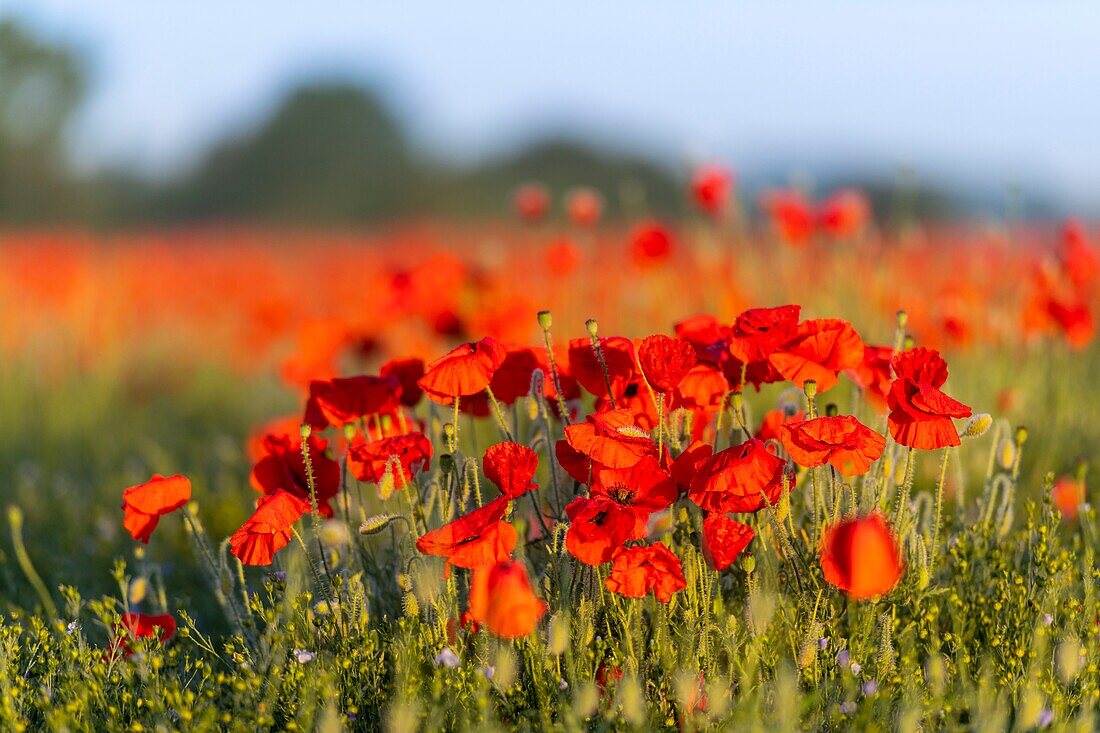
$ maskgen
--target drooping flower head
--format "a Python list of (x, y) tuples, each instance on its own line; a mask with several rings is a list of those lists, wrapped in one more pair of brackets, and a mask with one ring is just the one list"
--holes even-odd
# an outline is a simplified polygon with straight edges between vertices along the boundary
[(697, 359), (694, 347), (686, 341), (657, 334), (643, 339), (638, 349), (638, 357), (644, 377), (656, 391), (666, 393), (674, 390), (695, 364)]
[(852, 598), (862, 600), (884, 595), (894, 588), (904, 573), (905, 568), (894, 532), (884, 517), (877, 512), (866, 516), (843, 521), (826, 529), (822, 541), (820, 559), (825, 580), (843, 591)]
[(442, 404), (451, 404), (453, 398), (471, 395), (481, 392), (490, 384), (493, 376), (507, 355), (506, 347), (490, 337), (486, 337), (477, 342), (463, 344), (430, 364), (425, 373), (418, 381), (418, 385), (432, 400)]
[(668, 603), (674, 593), (686, 588), (686, 583), (679, 558), (663, 543), (655, 543), (647, 546), (633, 547), (622, 550), (615, 555), (611, 571), (605, 582), (606, 589), (630, 598), (641, 598), (651, 592), (661, 603)]
[(230, 538), (230, 551), (245, 565), (270, 565), (276, 553), (288, 544), (293, 535), (292, 527), (310, 507), (308, 502), (289, 492), (280, 489), (259, 498), (255, 512)]
[(535, 451), (528, 447), (514, 442), (502, 442), (489, 446), (484, 455), (482, 465), (485, 476), (500, 489), (501, 493), (510, 499), (516, 499), (529, 491), (539, 488), (533, 480), (538, 467), (538, 457)]
[(894, 357), (893, 365), (897, 377), (892, 383), (886, 399), (890, 410), (888, 424), (891, 434), (899, 444), (922, 450), (931, 450), (960, 445), (960, 438), (952, 419), (968, 417), (972, 414), (971, 408), (951, 398), (939, 389), (947, 379), (947, 365), (936, 350), (919, 348), (903, 352)]
[(174, 511), (185, 505), (191, 499), (191, 483), (189, 479), (179, 474), (166, 477), (155, 473), (148, 481), (123, 490), (121, 507), (124, 511), (123, 526), (135, 540), (147, 544), (161, 517)]
[(754, 438), (716, 453), (698, 465), (688, 495), (701, 509), (718, 513), (731, 513), (754, 512), (777, 503), (785, 486), (793, 484), (786, 463), (768, 450), (764, 443)]

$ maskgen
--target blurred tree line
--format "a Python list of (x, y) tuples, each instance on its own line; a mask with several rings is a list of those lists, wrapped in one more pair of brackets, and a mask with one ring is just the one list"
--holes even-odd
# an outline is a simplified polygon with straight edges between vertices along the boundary
[[(197, 164), (167, 180), (150, 181), (122, 168), (79, 175), (70, 166), (65, 136), (86, 94), (86, 75), (80, 59), (69, 50), (37, 39), (14, 21), (0, 21), (0, 223), (78, 222), (104, 226), (207, 220), (319, 223), (368, 222), (419, 215), (455, 217), (505, 213), (513, 189), (528, 181), (541, 181), (556, 195), (581, 184), (603, 192), (609, 217), (623, 214), (623, 202), (641, 203), (655, 214), (681, 213), (686, 209), (683, 174), (642, 157), (602, 150), (568, 139), (546, 140), (506, 156), (467, 167), (450, 167), (416, 150), (389, 109), (371, 91), (352, 84), (320, 83), (292, 90), (268, 118), (246, 134), (216, 143)], [(922, 192), (918, 215), (934, 216), (952, 213), (950, 199)], [(892, 186), (869, 183), (866, 188), (877, 211), (886, 211), (895, 192)]]

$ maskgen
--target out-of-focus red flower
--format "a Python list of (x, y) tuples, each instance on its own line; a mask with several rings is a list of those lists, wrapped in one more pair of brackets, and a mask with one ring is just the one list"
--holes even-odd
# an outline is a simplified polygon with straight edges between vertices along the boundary
[(865, 195), (860, 191), (852, 189), (842, 189), (834, 193), (819, 206), (817, 214), (817, 223), (826, 234), (839, 239), (851, 238), (859, 234), (865, 229), (871, 218), (871, 206)]
[(566, 277), (575, 271), (580, 259), (580, 254), (576, 245), (569, 238), (561, 237), (554, 240), (546, 250), (546, 261), (549, 272), (553, 275), (560, 277)]
[(881, 514), (873, 513), (866, 516), (841, 522), (826, 529), (822, 542), (820, 558), (825, 580), (843, 591), (851, 598), (862, 600), (884, 595), (894, 588), (904, 573), (904, 565), (893, 530)]
[(696, 363), (697, 359), (694, 347), (686, 341), (657, 334), (643, 339), (638, 349), (638, 357), (642, 372), (648, 382), (656, 391), (666, 393), (675, 389)]
[(112, 652), (121, 651), (125, 657), (130, 657), (134, 652), (131, 643), (138, 639), (147, 638), (155, 639), (161, 644), (165, 644), (173, 638), (177, 629), (177, 623), (171, 614), (155, 615), (127, 612), (120, 615), (120, 635), (113, 641)]
[(750, 439), (744, 443), (716, 453), (698, 465), (688, 496), (702, 509), (717, 513), (732, 513), (755, 512), (767, 506), (776, 504), (782, 493), (785, 479), (789, 487), (793, 482), (785, 462), (769, 451), (762, 441)]
[(1058, 478), (1052, 487), (1052, 500), (1066, 521), (1077, 521), (1079, 514), (1080, 506), (1086, 502), (1086, 492), (1084, 482), (1068, 475), (1063, 475)]
[(401, 386), (400, 399), (401, 403), (408, 407), (415, 407), (423, 396), (423, 391), (417, 382), (425, 374), (425, 366), (423, 360), (418, 358), (410, 358), (408, 359), (392, 359), (381, 366), (379, 374), (383, 377), (390, 377), (396, 379)]
[[(533, 349), (526, 347), (508, 347), (506, 355), (494, 374), (490, 386), (495, 397), (503, 404), (510, 405), (520, 398), (530, 394), (532, 373), (537, 369), (542, 369), (546, 376), (549, 372)], [(548, 375), (544, 381), (544, 385), (552, 380)]]
[(972, 413), (971, 408), (949, 397), (939, 389), (947, 379), (947, 365), (937, 351), (921, 347), (903, 352), (894, 357), (893, 366), (897, 377), (891, 385), (887, 400), (890, 411), (888, 421), (891, 434), (899, 444), (918, 449), (929, 450), (960, 445), (960, 440), (952, 418), (969, 417)]
[(550, 194), (546, 187), (538, 183), (528, 183), (517, 187), (513, 197), (513, 203), (516, 213), (523, 221), (536, 222), (544, 218), (550, 207)]
[(617, 553), (614, 558), (611, 571), (604, 583), (608, 590), (630, 598), (641, 598), (651, 592), (661, 603), (668, 603), (674, 593), (686, 588), (686, 583), (679, 558), (663, 543), (655, 543), (648, 546), (626, 548)]
[(362, 375), (354, 377), (311, 381), (309, 388), (310, 393), (305, 412), (305, 421), (317, 429), (323, 429), (330, 425), (339, 427), (365, 417), (382, 413), (392, 413), (400, 404), (401, 384), (396, 378), (370, 375)]
[(849, 322), (840, 319), (824, 318), (804, 321), (798, 324), (792, 337), (771, 354), (770, 362), (783, 377), (802, 388), (807, 380), (816, 380), (818, 392), (824, 392), (835, 386), (840, 371), (857, 367), (862, 363), (864, 352), (864, 342)]
[(502, 494), (512, 500), (538, 487), (533, 480), (538, 467), (538, 456), (532, 448), (512, 442), (502, 442), (490, 446), (486, 451), (483, 458), (483, 471), (486, 477), (499, 488)]
[(801, 246), (809, 243), (814, 227), (814, 213), (810, 205), (799, 192), (791, 190), (769, 192), (762, 199), (762, 207), (768, 216), (772, 229), (784, 243), (795, 246)]
[(465, 333), (466, 328), (460, 316), (450, 309), (445, 309), (436, 312), (430, 319), (431, 328), (436, 334), (446, 337), (458, 337)]
[(566, 533), (566, 549), (580, 562), (594, 566), (609, 562), (615, 553), (628, 541), (641, 538), (645, 533), (645, 521), (637, 511), (612, 499), (604, 497), (576, 497), (565, 509), (571, 524)]
[(1082, 348), (1090, 342), (1095, 334), (1095, 325), (1093, 317), (1088, 305), (1082, 302), (1070, 302), (1049, 298), (1046, 304), (1047, 313), (1051, 319), (1061, 330), (1069, 344), (1076, 349)]
[(166, 477), (155, 473), (148, 481), (123, 489), (121, 508), (124, 510), (123, 526), (135, 540), (147, 544), (161, 517), (185, 505), (191, 499), (191, 483), (189, 479), (179, 474)]
[(292, 356), (282, 364), (282, 375), (285, 380), (294, 385), (307, 386), (311, 380), (329, 378), (336, 373), (336, 360), (340, 352), (348, 344), (349, 336), (346, 324), (334, 318), (308, 320), (299, 328), (297, 348)]
[(567, 215), (573, 224), (583, 227), (591, 227), (598, 223), (603, 214), (604, 204), (603, 197), (595, 190), (585, 187), (572, 189), (566, 196), (565, 203)]
[(387, 474), (391, 476), (394, 488), (403, 489), (412, 481), (415, 475), (427, 467), (433, 452), (432, 442), (419, 431), (373, 441), (366, 441), (360, 438), (351, 444), (347, 455), (348, 469), (359, 481), (381, 484)]
[(565, 427), (566, 441), (571, 448), (599, 464), (611, 468), (630, 468), (647, 455), (656, 455), (656, 446), (649, 434), (635, 426), (631, 413), (625, 409), (617, 409), (588, 416), (584, 422)]
[(885, 446), (885, 438), (861, 423), (854, 416), (825, 416), (806, 421), (779, 426), (780, 439), (794, 462), (806, 468), (830, 464), (844, 476), (860, 475), (868, 471), (871, 464), (881, 456)]
[[(268, 435), (263, 442), (265, 454), (254, 466), (250, 476), (250, 483), (257, 492), (270, 495), (281, 489), (289, 492), (306, 501), (310, 502), (310, 490), (302, 453), (302, 441), (300, 436), (286, 436)], [(340, 489), (341, 473), (339, 464), (326, 455), (327, 441), (312, 434), (307, 443), (313, 472), (314, 484), (319, 511), (323, 516), (330, 517), (333, 513), (329, 501), (337, 495)]]
[(736, 521), (724, 514), (711, 513), (705, 518), (703, 524), (702, 549), (709, 566), (718, 571), (728, 568), (747, 547), (755, 536), (754, 530), (748, 525)]
[(249, 433), (245, 447), (248, 459), (253, 463), (258, 462), (266, 453), (264, 446), (264, 440), (270, 435), (291, 440), (300, 438), (302, 421), (300, 415), (286, 415), (268, 421), (258, 426)]
[(1061, 258), (1062, 269), (1066, 276), (1079, 293), (1084, 293), (1084, 289), (1100, 278), (1100, 256), (1089, 246), (1084, 226), (1079, 221), (1070, 220), (1063, 226)]
[(451, 404), (455, 397), (469, 396), (483, 391), (490, 383), (493, 376), (507, 355), (506, 347), (490, 337), (486, 337), (477, 342), (463, 344), (429, 365), (424, 376), (417, 383), (432, 400), (442, 404)]
[(276, 553), (288, 544), (293, 535), (292, 527), (310, 507), (309, 502), (281, 489), (261, 497), (257, 500), (257, 507), (252, 516), (230, 537), (230, 550), (244, 565), (270, 565)]
[(491, 633), (501, 638), (512, 639), (526, 636), (533, 632), (548, 609), (547, 604), (533, 593), (526, 569), (522, 564), (510, 559), (473, 569), (468, 600), (468, 620), (485, 626)]
[(893, 357), (893, 347), (874, 345), (865, 345), (863, 356), (860, 364), (845, 370), (845, 375), (862, 390), (869, 403), (880, 412), (886, 411), (886, 397), (892, 377), (891, 361)]
[(713, 166), (707, 166), (698, 170), (691, 181), (691, 194), (693, 202), (697, 208), (709, 216), (718, 217), (725, 211), (729, 203), (732, 186), (732, 177), (726, 170)]
[(760, 429), (755, 433), (754, 438), (762, 441), (775, 440), (780, 440), (780, 427), (786, 424), (804, 421), (804, 413), (800, 411), (790, 414), (784, 409), (773, 409), (766, 412), (762, 419)]
[(673, 248), (673, 240), (671, 232), (661, 223), (651, 220), (639, 222), (630, 232), (630, 246), (633, 259), (638, 266), (645, 268), (663, 265), (671, 256)]
[(599, 338), (600, 349), (606, 366), (606, 376), (590, 338), (581, 338), (570, 340), (568, 351), (569, 365), (571, 374), (586, 390), (598, 398), (609, 396), (608, 386), (610, 382), (610, 395), (617, 400), (636, 374), (634, 345), (629, 338), (613, 336)]
[(502, 521), (510, 500), (504, 495), (479, 508), (419, 537), (415, 545), (421, 553), (439, 556), (447, 559), (448, 566), (452, 565), (470, 569), (496, 563), (507, 559), (515, 547), (518, 535), (514, 527), (509, 523)]

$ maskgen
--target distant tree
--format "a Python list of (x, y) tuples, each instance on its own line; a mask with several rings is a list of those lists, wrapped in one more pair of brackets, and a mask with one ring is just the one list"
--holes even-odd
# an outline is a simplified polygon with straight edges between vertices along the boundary
[(402, 130), (378, 98), (360, 87), (340, 84), (322, 84), (303, 87), (291, 93), (268, 120), (245, 136), (218, 145), (194, 171), (166, 193), (161, 208), (168, 218), (215, 218), (314, 222), (371, 220), (408, 212), (415, 173), (411, 154)]
[(67, 127), (84, 96), (86, 81), (81, 63), (71, 52), (35, 38), (10, 19), (0, 22), (0, 221), (21, 222), (68, 217), (73, 214), (78, 194), (68, 169), (64, 140)]

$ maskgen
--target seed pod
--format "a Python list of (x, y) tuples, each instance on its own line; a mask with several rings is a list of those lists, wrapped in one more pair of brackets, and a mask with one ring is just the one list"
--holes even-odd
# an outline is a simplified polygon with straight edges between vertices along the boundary
[(597, 336), (598, 328), (598, 324), (595, 318), (591, 318), (585, 321), (585, 325), (586, 329), (590, 335), (590, 336), (595, 337)]
[(379, 514), (368, 518), (359, 526), (359, 534), (367, 536), (377, 534), (384, 530), (391, 523), (397, 518), (394, 514)]
[(537, 318), (538, 324), (543, 331), (548, 331), (552, 326), (552, 313), (548, 310), (538, 311)]
[(973, 416), (967, 423), (961, 434), (961, 438), (975, 438), (979, 437), (988, 431), (994, 421), (989, 413), (980, 413)]

